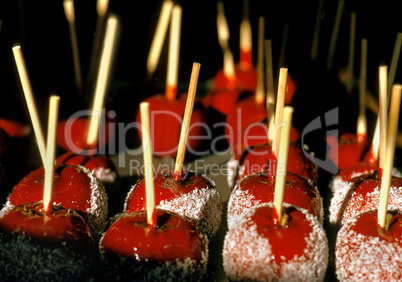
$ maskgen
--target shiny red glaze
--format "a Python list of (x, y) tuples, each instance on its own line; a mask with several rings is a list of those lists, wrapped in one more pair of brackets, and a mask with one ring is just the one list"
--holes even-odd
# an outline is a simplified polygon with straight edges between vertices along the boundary
[[(196, 189), (199, 189), (200, 187), (205, 188), (215, 189), (210, 182), (200, 175), (196, 174), (190, 176), (192, 177), (186, 178), (183, 174), (182, 180), (178, 181), (174, 180), (173, 173), (168, 173), (156, 174), (154, 178), (155, 198), (155, 202), (157, 206), (161, 201), (169, 201), (173, 199), (182, 195), (187, 194)], [(141, 181), (137, 183), (135, 188), (131, 196), (127, 201), (127, 212), (133, 212), (142, 210), (146, 208), (146, 193), (145, 180), (141, 180)]]
[(161, 210), (156, 210), (157, 218), (157, 227), (148, 226), (146, 211), (144, 210), (134, 213), (126, 214), (111, 225), (105, 234), (101, 242), (100, 247), (103, 252), (112, 253), (125, 257), (132, 258), (138, 261), (143, 260), (161, 262), (170, 261), (174, 262), (177, 258), (183, 261), (187, 258), (200, 261), (202, 260), (202, 254), (205, 250), (205, 242), (202, 237), (195, 224), (172, 212)]
[[(87, 175), (87, 173), (77, 166), (56, 164), (55, 167), (54, 181), (52, 201), (54, 205), (61, 205), (66, 208), (78, 210), (86, 213), (87, 209), (91, 207), (91, 192), (90, 179)], [(18, 183), (14, 188), (9, 198), (10, 204), (15, 205), (31, 202), (42, 201), (43, 199), (43, 194), (45, 174), (44, 168), (42, 167), (31, 172)]]
[(292, 100), (295, 92), (296, 92), (297, 87), (295, 82), (292, 78), (290, 74), (291, 73), (288, 73), (287, 78), (287, 86), (285, 96), (285, 104), (290, 105), (292, 104)]
[[(377, 170), (372, 173), (365, 174), (349, 179), (353, 186), (354, 187), (350, 190), (354, 192), (352, 197), (360, 197), (365, 200), (357, 202), (354, 206), (350, 200), (350, 196), (345, 198), (345, 202), (341, 208), (341, 213), (342, 215), (347, 204), (349, 210), (353, 211), (352, 214), (353, 215), (363, 211), (367, 211), (367, 205), (369, 205), (370, 201), (373, 201), (370, 195), (377, 187), (381, 187), (381, 181), (378, 170)], [(402, 178), (392, 177), (390, 186), (398, 187), (402, 187)]]
[(65, 244), (76, 247), (83, 246), (87, 246), (91, 241), (89, 229), (84, 219), (74, 210), (58, 206), (53, 206), (51, 212), (43, 211), (43, 202), (33, 202), (21, 204), (11, 207), (0, 219), (0, 231), (4, 233), (23, 234), (37, 241), (48, 244)]
[(23, 137), (27, 137), (30, 132), (31, 132), (31, 128), (27, 125), (23, 123), (10, 119), (4, 118), (0, 118), (0, 129), (4, 130), (10, 137), (18, 137), (22, 138)]
[[(268, 143), (267, 111), (264, 104), (260, 105), (255, 102), (254, 97), (250, 97), (238, 103), (231, 113), (227, 116), (226, 125), (224, 129), (227, 141), (232, 149), (242, 149), (251, 146)], [(292, 126), (290, 136), (290, 141), (293, 142), (297, 141), (300, 137), (300, 133), (296, 128)]]
[(228, 90), (238, 90), (242, 91), (247, 90), (255, 92), (256, 87), (257, 83), (257, 74), (256, 70), (252, 67), (251, 68), (243, 69), (237, 64), (235, 67), (235, 80), (229, 79), (224, 73), (223, 69), (219, 70), (213, 79), (212, 86), (212, 91), (219, 91), (217, 92)]
[[(307, 210), (312, 214), (320, 217), (320, 203), (319, 196), (311, 185), (303, 178), (293, 173), (287, 172), (286, 175), (286, 179), (284, 197), (284, 202)], [(245, 177), (238, 185), (235, 189), (239, 189), (253, 195), (255, 204), (254, 205), (265, 203), (272, 203), (274, 199), (275, 186), (275, 182), (268, 179), (268, 170)]]
[(378, 164), (372, 164), (364, 162), (360, 162), (353, 165), (342, 169), (338, 172), (337, 176), (340, 176), (343, 180), (347, 180), (351, 179), (353, 174), (357, 174), (358, 173), (363, 174), (367, 173), (371, 171), (378, 170), (379, 168)]
[(289, 219), (283, 227), (275, 221), (276, 213), (273, 207), (262, 206), (254, 210), (255, 212), (250, 221), (254, 222), (257, 227), (257, 231), (262, 238), (267, 238), (272, 248), (272, 253), (275, 259), (270, 262), (272, 263), (275, 261), (279, 266), (283, 261), (283, 257), (287, 260), (291, 260), (296, 256), (305, 256), (304, 250), (309, 248), (307, 245), (305, 238), (313, 231), (312, 228), (311, 222), (307, 220), (306, 215), (296, 209), (285, 209), (284, 214), (289, 214)]
[[(150, 104), (151, 124), (151, 136), (154, 156), (163, 156), (176, 157), (179, 143), (182, 120), (184, 114), (186, 102), (186, 95), (181, 95), (180, 99), (176, 100), (170, 100), (166, 99), (165, 95), (157, 94), (145, 100)], [(187, 149), (196, 150), (201, 144), (204, 137), (205, 140), (205, 131), (206, 119), (202, 105), (196, 100), (192, 115), (187, 145)], [(139, 110), (136, 117), (136, 121), (140, 124), (141, 122)], [(141, 130), (141, 126), (137, 126), (139, 136), (142, 136)]]
[(367, 141), (358, 142), (356, 134), (348, 133), (342, 135), (339, 139), (338, 148), (335, 146), (331, 146), (329, 151), (328, 156), (340, 170), (346, 167), (352, 166), (360, 162), (362, 158), (362, 154), (364, 149), (367, 144)]
[(349, 228), (357, 233), (365, 236), (365, 238), (372, 237), (379, 238), (377, 239), (392, 242), (399, 242), (402, 238), (402, 214), (393, 212), (391, 213), (393, 216), (390, 222), (388, 230), (381, 228), (377, 223), (377, 210), (372, 210), (362, 213), (357, 216), (357, 221), (352, 225)]
[(105, 156), (99, 155), (83, 155), (68, 151), (60, 156), (56, 159), (56, 163), (61, 164), (69, 165), (73, 165), (75, 166), (80, 165), (85, 167), (92, 171), (97, 169), (100, 168), (108, 168), (112, 170), (112, 171), (116, 171), (116, 168), (111, 159)]
[(217, 110), (225, 115), (227, 115), (232, 111), (243, 92), (235, 89), (233, 90), (227, 90), (211, 92), (206, 96), (206, 100), (204, 103), (205, 106), (209, 106)]
[[(243, 166), (238, 175), (237, 180), (240, 180), (249, 175), (262, 171), (266, 169), (272, 156), (272, 151), (270, 145), (265, 144), (252, 147), (246, 149), (241, 156), (237, 156), (237, 160), (239, 161), (239, 166)], [(310, 161), (304, 154), (297, 143), (291, 143), (289, 147), (288, 159), (287, 166), (287, 171), (294, 173), (302, 177), (307, 180), (314, 182), (316, 181), (317, 175), (316, 176), (317, 169), (313, 162)]]
[(110, 125), (115, 122), (113, 119), (106, 117), (107, 121), (100, 125), (97, 143), (90, 145), (87, 144), (87, 139), (90, 122), (90, 118), (84, 117), (86, 118), (80, 117), (73, 119), (63, 120), (58, 123), (57, 132), (57, 142), (58, 146), (67, 151), (80, 152), (84, 150), (93, 149), (99, 146), (106, 146), (109, 142), (111, 137), (115, 135), (114, 128)]

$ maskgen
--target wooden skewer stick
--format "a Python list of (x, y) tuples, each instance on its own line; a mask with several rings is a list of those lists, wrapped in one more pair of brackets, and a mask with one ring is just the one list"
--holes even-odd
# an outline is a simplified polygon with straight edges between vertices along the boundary
[(401, 49), (402, 45), (402, 32), (399, 32), (396, 39), (392, 56), (388, 75), (387, 94), (388, 100), (390, 97), (391, 91), (392, 87), (391, 87), (394, 83), (395, 76), (398, 63)]
[(257, 83), (255, 95), (255, 99), (257, 104), (263, 104), (264, 102), (265, 97), (264, 82), (264, 48), (265, 26), (265, 21), (264, 17), (259, 17), (258, 28), (259, 26), (258, 33), (258, 46), (257, 67)]
[(63, 4), (66, 17), (69, 24), (70, 36), (73, 54), (73, 58), (76, 80), (77, 87), (78, 89), (78, 93), (81, 94), (83, 93), (83, 80), (82, 78), (80, 62), (78, 44), (77, 35), (76, 31), (75, 20), (74, 1), (72, 0), (64, 0)]
[(200, 64), (195, 62), (193, 64), (188, 93), (182, 125), (181, 130), (179, 142), (178, 151), (175, 164), (174, 173), (174, 180), (181, 180), (182, 171), (186, 149), (191, 120), (193, 110), (197, 87), (200, 68)]
[(359, 85), (359, 113), (357, 123), (357, 132), (358, 142), (364, 142), (367, 137), (367, 130), (366, 107), (366, 88), (367, 66), (367, 39), (362, 39), (361, 44), (361, 61)]
[(99, 66), (99, 58), (100, 54), (103, 35), (105, 31), (105, 22), (109, 4), (109, 0), (97, 0), (97, 8), (96, 6), (98, 16), (97, 19), (96, 26), (94, 34), (94, 40), (92, 48), (91, 58), (90, 62), (89, 79), (91, 82), (95, 79), (96, 71)]
[(14, 56), (20, 79), (26, 102), (30, 116), (35, 135), (37, 141), (42, 162), (44, 165), (46, 162), (46, 146), (44, 137), (39, 117), (35, 101), (33, 95), (32, 87), (30, 83), (24, 58), (22, 53), (21, 46), (14, 46), (12, 49)]
[(229, 29), (224, 10), (224, 5), (222, 1), (218, 1), (217, 6), (217, 24), (218, 40), (221, 47), (223, 51), (227, 48), (229, 48), (228, 42), (230, 35)]
[(392, 87), (391, 102), (388, 124), (387, 137), (387, 142), (385, 159), (384, 166), (381, 183), (380, 196), (377, 219), (379, 226), (388, 230), (387, 217), (388, 195), (392, 180), (392, 171), (394, 159), (396, 140), (398, 129), (398, 124), (400, 108), (402, 88), (402, 85), (399, 84)]
[(181, 27), (182, 9), (180, 6), (176, 5), (173, 8), (171, 21), (169, 43), (168, 62), (167, 77), (166, 92), (166, 96), (168, 100), (172, 100), (176, 99), (177, 93), (178, 75), (180, 44)]
[(173, 6), (173, 1), (169, 0), (165, 0), (162, 5), (160, 16), (158, 20), (155, 32), (151, 46), (147, 62), (147, 71), (148, 81), (152, 77), (157, 67), (160, 57), (161, 52), (166, 35)]
[(146, 196), (147, 218), (147, 222), (149, 226), (156, 226), (157, 222), (155, 207), (155, 201), (154, 178), (153, 170), (152, 153), (152, 147), (150, 129), (151, 131), (150, 120), (150, 110), (148, 102), (141, 102), (140, 105), (140, 110), (142, 129), (142, 138), (143, 154), (144, 170), (146, 190)]
[(242, 20), (240, 24), (240, 32), (239, 36), (240, 40), (240, 54), (239, 65), (241, 70), (246, 70), (250, 69), (253, 65), (252, 54), (252, 30), (249, 18), (249, 0), (243, 0), (243, 16)]
[(331, 70), (335, 51), (336, 43), (339, 31), (340, 24), (342, 16), (345, 0), (339, 0), (333, 30), (330, 43), (328, 56), (327, 61), (326, 69), (327, 71)]
[(266, 97), (266, 105), (268, 117), (267, 123), (268, 129), (268, 143), (272, 143), (274, 131), (275, 119), (275, 96), (274, 89), (275, 89), (273, 73), (272, 48), (271, 40), (265, 40), (265, 50), (266, 72), (266, 86), (267, 90)]
[(384, 157), (386, 153), (387, 124), (388, 101), (387, 94), (387, 66), (380, 66), (379, 69), (379, 95), (380, 99), (379, 104), (379, 166), (382, 170), (385, 164), (384, 161), (385, 161)]
[(323, 13), (324, 0), (319, 0), (318, 10), (317, 13), (315, 26), (312, 43), (312, 47), (310, 57), (313, 62), (316, 60), (318, 51), (319, 39), (321, 25), (321, 21)]
[(286, 68), (281, 68), (280, 70), (278, 88), (277, 96), (277, 100), (275, 114), (275, 127), (273, 140), (272, 151), (275, 157), (278, 157), (279, 145), (282, 141), (280, 140), (281, 136), (281, 128), (279, 125), (282, 123), (283, 119), (283, 111), (285, 102), (285, 96), (287, 83), (287, 79), (288, 69)]
[(349, 52), (348, 62), (347, 69), (347, 73), (348, 77), (347, 82), (347, 93), (351, 94), (354, 84), (354, 72), (355, 42), (356, 19), (356, 13), (352, 12), (351, 15), (350, 33)]
[(286, 177), (287, 166), (289, 146), (290, 133), (292, 125), (293, 107), (286, 106), (284, 109), (283, 122), (284, 127), (281, 134), (281, 140), (279, 152), (278, 163), (278, 167), (276, 170), (275, 183), (274, 202), (274, 206), (277, 213), (278, 222), (282, 225), (283, 203), (285, 189)]
[(47, 153), (45, 166), (45, 177), (43, 197), (43, 207), (46, 212), (51, 212), (52, 208), (51, 202), (53, 193), (54, 173), (55, 154), (56, 148), (56, 136), (57, 130), (58, 114), (60, 97), (55, 95), (50, 96), (49, 105), (48, 129), (47, 136)]
[(104, 40), (104, 44), (99, 68), (98, 76), (96, 85), (92, 109), (92, 114), (89, 127), (87, 139), (87, 144), (92, 147), (97, 141), (97, 137), (98, 133), (101, 114), (101, 110), (103, 106), (104, 99), (106, 92), (113, 52), (117, 30), (117, 18), (112, 15), (108, 18), (107, 27)]

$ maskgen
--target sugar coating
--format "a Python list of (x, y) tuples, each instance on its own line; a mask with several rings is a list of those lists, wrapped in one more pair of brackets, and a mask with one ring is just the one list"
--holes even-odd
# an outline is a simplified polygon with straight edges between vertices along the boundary
[(336, 241), (335, 254), (336, 273), (337, 277), (340, 281), (384, 281), (386, 276), (388, 281), (401, 281), (402, 277), (402, 250), (401, 239), (391, 242), (385, 240), (381, 240), (377, 237), (366, 236), (351, 230), (351, 227), (357, 223), (358, 214), (347, 221), (339, 230)]
[[(220, 225), (222, 216), (222, 208), (221, 195), (215, 187), (215, 183), (211, 180), (203, 176), (214, 188), (205, 188), (199, 187), (186, 194), (182, 194), (170, 200), (164, 200), (156, 204), (156, 208), (162, 209), (174, 212), (187, 217), (194, 221), (201, 232), (205, 234), (209, 237), (211, 237), (215, 235)], [(124, 211), (128, 210), (128, 203), (138, 183), (133, 186), (128, 194), (125, 202)]]
[(93, 171), (98, 179), (102, 182), (107, 184), (115, 182), (115, 181), (117, 177), (117, 172), (109, 168), (101, 167), (94, 169)]
[[(339, 188), (343, 186), (343, 184), (349, 180), (349, 179), (344, 179), (343, 177), (339, 175), (335, 175), (332, 179), (329, 186), (333, 194)], [(372, 173), (376, 170), (374, 169), (370, 170), (358, 171), (352, 172), (350, 179), (351, 178), (353, 178), (364, 174), (371, 173)], [(393, 168), (391, 172), (392, 176), (398, 177), (402, 177), (402, 175), (400, 171), (396, 168)]]
[[(272, 249), (270, 243), (267, 238), (261, 237), (257, 230), (257, 225), (251, 219), (255, 212), (259, 207), (266, 206), (274, 207), (272, 203), (267, 204), (262, 204), (249, 209), (236, 219), (232, 227), (227, 233), (224, 240), (223, 253), (223, 267), (228, 277), (233, 280), (260, 281), (322, 281), (325, 274), (328, 262), (328, 241), (324, 229), (315, 216), (311, 215), (306, 211), (298, 208), (306, 217), (311, 224), (313, 230), (305, 239), (308, 246), (304, 251), (304, 256), (295, 256), (292, 260), (283, 262), (279, 265), (272, 259)], [(289, 207), (286, 203), (284, 206)]]
[[(350, 182), (344, 182), (335, 192), (333, 197), (331, 199), (329, 210), (329, 217), (330, 223), (334, 224), (338, 223), (343, 224), (349, 219), (360, 212), (366, 211), (378, 208), (380, 192), (381, 187), (379, 185), (372, 191), (363, 196), (363, 195), (353, 192), (343, 210), (342, 209), (343, 204), (347, 195), (348, 195), (350, 190), (354, 188), (354, 184)], [(390, 186), (389, 191), (388, 205), (388, 209), (395, 209), (402, 210), (402, 187)]]
[[(105, 231), (100, 240), (99, 246), (100, 258), (101, 258), (105, 276), (112, 279), (115, 281), (193, 281), (200, 281), (202, 277), (206, 274), (209, 255), (209, 251), (208, 247), (209, 243), (208, 237), (204, 234), (200, 232), (199, 233), (200, 238), (205, 242), (204, 249), (201, 254), (201, 261), (196, 260), (188, 257), (183, 260), (178, 258), (174, 261), (168, 261), (157, 263), (135, 263), (131, 257), (131, 259), (121, 256), (112, 255), (112, 256), (106, 254), (102, 247), (102, 241), (106, 233)], [(109, 220), (111, 225), (125, 215), (125, 213), (119, 213)]]
[[(248, 209), (252, 207), (263, 203), (258, 198), (257, 200), (253, 193), (243, 189), (240, 189), (240, 182), (238, 182), (235, 187), (231, 194), (228, 202), (227, 213), (227, 222), (229, 230), (233, 225), (238, 216), (245, 212)], [(316, 186), (314, 186), (314, 190), (316, 191), (317, 197), (319, 201), (319, 214), (318, 218), (320, 222), (323, 222), (324, 216), (323, 199), (318, 195), (320, 195)]]

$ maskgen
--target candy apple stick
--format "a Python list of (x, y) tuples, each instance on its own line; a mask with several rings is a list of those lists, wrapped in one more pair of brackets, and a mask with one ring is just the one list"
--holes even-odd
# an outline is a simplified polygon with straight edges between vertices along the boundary
[(171, 21), (169, 42), (168, 63), (167, 76), (166, 95), (167, 99), (172, 100), (176, 99), (177, 93), (178, 75), (180, 43), (181, 28), (182, 8), (176, 4), (173, 9)]
[(140, 105), (140, 109), (142, 129), (142, 138), (143, 154), (144, 170), (146, 190), (146, 196), (147, 218), (147, 222), (149, 226), (154, 226), (155, 228), (157, 222), (156, 218), (155, 205), (154, 182), (153, 168), (152, 157), (152, 146), (150, 132), (151, 128), (150, 123), (150, 111), (148, 102), (141, 102)]
[(229, 88), (231, 87), (235, 88), (235, 81), (236, 77), (235, 70), (235, 64), (232, 52), (231, 51), (228, 47), (224, 50), (223, 59), (224, 59), (223, 66), (223, 72), (226, 78), (228, 79), (229, 83)]
[(100, 113), (102, 109), (108, 81), (113, 52), (114, 47), (117, 28), (117, 18), (113, 15), (109, 17), (107, 23), (107, 27), (105, 35), (104, 42), (97, 80), (94, 97), (92, 109), (92, 114), (89, 127), (87, 139), (87, 144), (90, 146), (94, 145), (97, 141), (97, 137), (99, 129), (99, 124), (101, 115)]
[(257, 68), (257, 83), (255, 95), (255, 99), (257, 104), (261, 104), (264, 103), (265, 94), (264, 91), (264, 47), (265, 21), (264, 17), (259, 17), (258, 28), (259, 26), (258, 33), (258, 47)]
[(52, 209), (51, 201), (53, 192), (54, 174), (55, 153), (56, 149), (56, 138), (58, 115), (60, 97), (53, 95), (50, 97), (49, 104), (48, 131), (47, 134), (47, 151), (45, 167), (45, 177), (43, 197), (43, 207), (45, 211), (50, 212)]
[(109, 4), (109, 0), (97, 0), (97, 8), (96, 6), (98, 16), (94, 35), (94, 40), (93, 44), (90, 64), (89, 77), (91, 81), (94, 79), (95, 73), (98, 67), (99, 62), (99, 58), (103, 35), (105, 26), (106, 16), (108, 9)]
[(221, 47), (224, 52), (226, 48), (229, 48), (228, 39), (229, 41), (230, 34), (224, 10), (224, 5), (222, 1), (218, 1), (217, 6), (217, 26), (218, 40)]
[(380, 78), (379, 85), (379, 95), (380, 99), (379, 104), (379, 167), (383, 169), (385, 164), (384, 161), (385, 161), (384, 157), (386, 153), (386, 149), (387, 127), (387, 116), (388, 108), (387, 103), (388, 105), (387, 90), (387, 66), (379, 66), (379, 74)]
[(393, 166), (395, 152), (396, 138), (398, 130), (398, 124), (400, 108), (401, 99), (402, 85), (399, 84), (392, 87), (390, 110), (388, 123), (386, 152), (381, 184), (379, 204), (378, 211), (378, 222), (379, 226), (383, 228), (388, 229), (387, 218), (387, 211), (389, 188), (391, 184), (392, 179), (392, 175), (391, 173)]
[(366, 88), (367, 66), (367, 39), (362, 39), (361, 44), (361, 61), (359, 85), (359, 112), (357, 124), (357, 132), (358, 142), (362, 142), (366, 140), (367, 136), (367, 131), (366, 108)]
[(347, 73), (348, 77), (347, 82), (347, 93), (351, 93), (353, 88), (354, 82), (354, 67), (355, 39), (356, 19), (356, 14), (351, 12), (350, 36), (349, 49), (349, 53), (347, 69)]
[(281, 129), (280, 124), (282, 123), (283, 117), (283, 113), (285, 97), (287, 81), (288, 68), (281, 68), (280, 70), (278, 88), (277, 96), (277, 100), (275, 114), (275, 126), (273, 140), (272, 151), (275, 157), (278, 157), (279, 145), (281, 142), (280, 137), (281, 139)]
[(324, 0), (319, 0), (318, 10), (317, 13), (315, 26), (312, 43), (311, 56), (310, 54), (311, 61), (315, 61), (317, 56), (318, 51), (319, 39), (321, 25), (321, 21), (323, 13), (323, 8)]
[(24, 58), (22, 53), (21, 46), (14, 46), (12, 49), (14, 56), (20, 79), (25, 98), (30, 116), (35, 135), (38, 145), (40, 154), (43, 164), (47, 163), (46, 162), (46, 145), (38, 113), (32, 90), (27, 71)]
[(72, 47), (73, 55), (73, 59), (75, 71), (76, 81), (78, 91), (81, 95), (83, 92), (83, 83), (82, 79), (80, 62), (78, 44), (76, 31), (75, 20), (74, 1), (72, 0), (64, 0), (63, 4), (66, 17), (69, 24), (70, 35)]
[(160, 16), (158, 20), (155, 32), (151, 46), (147, 62), (147, 70), (148, 80), (152, 77), (155, 71), (159, 61), (161, 52), (166, 35), (173, 6), (173, 1), (169, 0), (165, 0), (162, 5)]
[(253, 65), (252, 56), (252, 32), (251, 25), (249, 19), (249, 0), (243, 0), (243, 17), (240, 26), (240, 55), (239, 64), (241, 69), (244, 70), (250, 69)]
[(273, 74), (272, 51), (272, 45), (271, 40), (265, 40), (265, 50), (266, 72), (266, 85), (267, 89), (266, 100), (266, 104), (268, 120), (267, 122), (268, 130), (268, 142), (271, 143), (273, 138), (273, 134), (275, 121), (274, 119), (275, 115), (275, 97), (274, 88), (275, 90)]
[(175, 164), (174, 173), (174, 179), (179, 181), (181, 177), (185, 154), (186, 150), (186, 146), (189, 132), (191, 120), (194, 104), (200, 68), (200, 63), (193, 63), (192, 71), (191, 75), (189, 88), (188, 93), (182, 125), (181, 130), (177, 155)]
[(391, 60), (388, 76), (387, 92), (388, 96), (387, 97), (389, 98), (394, 81), (400, 53), (401, 49), (402, 41), (402, 32), (401, 32), (397, 34), (397, 36), (396, 41), (394, 47), (393, 54)]
[(327, 71), (331, 69), (332, 67), (333, 59), (335, 51), (336, 43), (337, 39), (343, 11), (345, 0), (339, 0), (337, 9), (336, 16), (330, 42), (329, 50), (326, 67)]
[(274, 202), (274, 206), (277, 213), (278, 222), (283, 226), (282, 219), (282, 214), (283, 210), (282, 203), (283, 203), (285, 186), (287, 165), (289, 146), (290, 132), (292, 124), (292, 120), (293, 108), (288, 106), (284, 108), (283, 120), (283, 124), (284, 128), (281, 134), (281, 140), (278, 159), (278, 167), (276, 170), (275, 183)]

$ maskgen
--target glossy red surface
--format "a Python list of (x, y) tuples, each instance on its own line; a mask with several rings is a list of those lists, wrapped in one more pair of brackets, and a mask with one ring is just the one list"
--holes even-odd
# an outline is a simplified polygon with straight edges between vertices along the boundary
[(60, 164), (71, 165), (80, 165), (85, 167), (89, 169), (90, 170), (94, 170), (100, 168), (109, 168), (113, 171), (116, 171), (116, 167), (113, 163), (108, 157), (100, 155), (82, 155), (69, 151), (60, 156), (56, 159), (56, 163)]
[(145, 260), (162, 262), (169, 261), (174, 261), (178, 259), (184, 260), (188, 258), (201, 261), (202, 257), (202, 253), (205, 249), (205, 242), (197, 229), (195, 224), (174, 213), (167, 211), (157, 210), (157, 227), (147, 226), (147, 221), (146, 210), (134, 213), (126, 214), (110, 226), (102, 239), (100, 247), (102, 251), (107, 252), (114, 253), (120, 256), (133, 258), (137, 261)]
[[(174, 100), (169, 100), (163, 95), (157, 94), (145, 100), (150, 103), (151, 123), (151, 134), (153, 150), (154, 155), (159, 156), (165, 156), (176, 157), (178, 148), (182, 121), (184, 114), (186, 102), (186, 95), (181, 95), (180, 99)], [(187, 145), (187, 149), (196, 150), (201, 144), (202, 140), (205, 136), (204, 125), (206, 124), (206, 120), (202, 104), (195, 101), (194, 107), (192, 115)], [(140, 112), (137, 112), (136, 120), (138, 123), (138, 133), (141, 137)]]
[[(61, 205), (66, 208), (79, 210), (86, 213), (87, 209), (91, 207), (91, 192), (90, 179), (82, 169), (76, 166), (55, 164), (54, 183), (52, 201), (56, 205)], [(43, 200), (43, 194), (45, 174), (44, 168), (42, 167), (31, 172), (18, 183), (14, 188), (9, 198), (11, 205), (16, 205)]]
[[(157, 206), (163, 200), (169, 201), (175, 198), (188, 193), (196, 189), (203, 188), (207, 188), (216, 189), (211, 185), (212, 184), (200, 175), (195, 174), (188, 178), (183, 178), (179, 181), (174, 180), (172, 173), (167, 173), (165, 174), (159, 174), (155, 175), (154, 179), (155, 197), (155, 202)], [(146, 208), (146, 191), (145, 182), (146, 181), (142, 180), (137, 183), (135, 188), (130, 199), (127, 200), (127, 212), (133, 212), (142, 210)]]
[[(287, 172), (286, 179), (284, 197), (284, 202), (307, 210), (312, 214), (320, 217), (320, 208), (321, 206), (319, 196), (311, 185), (303, 178), (293, 173)], [(235, 189), (239, 189), (245, 191), (249, 194), (254, 195), (252, 200), (255, 204), (251, 205), (253, 206), (264, 203), (271, 203), (274, 201), (275, 183), (276, 182), (268, 180), (268, 170), (251, 175), (243, 179)], [(240, 201), (237, 205), (241, 205)]]
[(27, 203), (14, 206), (3, 215), (0, 219), (0, 231), (6, 233), (23, 234), (37, 241), (49, 244), (60, 244), (78, 247), (90, 244), (91, 240), (89, 229), (84, 219), (74, 210), (58, 206), (53, 206), (52, 211), (48, 212), (44, 211), (42, 202), (34, 202), (32, 203)]

